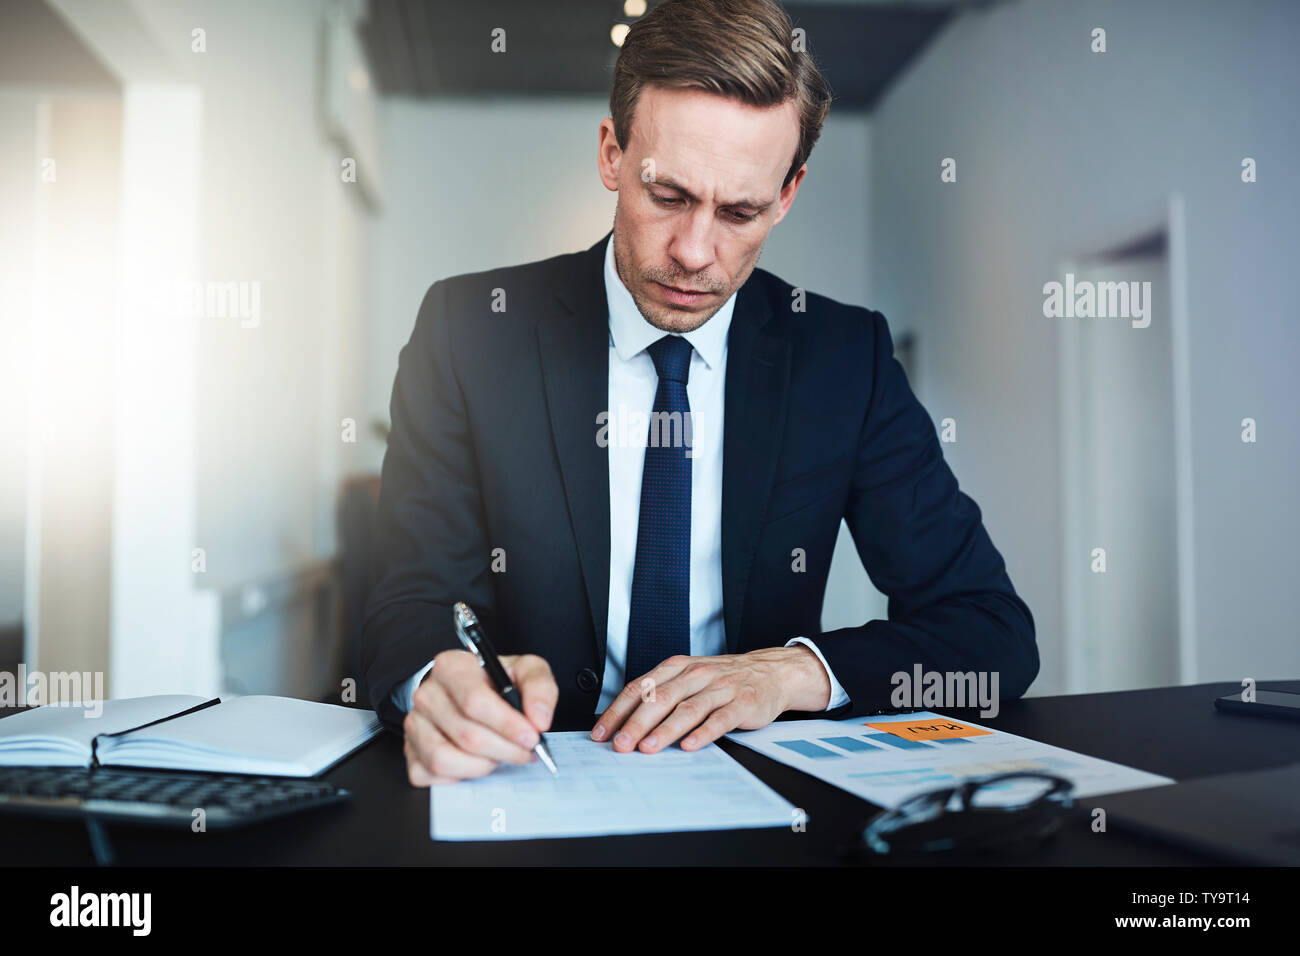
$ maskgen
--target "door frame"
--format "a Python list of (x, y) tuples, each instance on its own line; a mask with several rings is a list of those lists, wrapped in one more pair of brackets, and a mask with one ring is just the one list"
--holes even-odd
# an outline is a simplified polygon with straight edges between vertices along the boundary
[[(1198, 670), (1195, 587), (1188, 302), (1186, 294), (1187, 263), (1185, 202), (1181, 193), (1173, 192), (1151, 211), (1083, 246), (1083, 251), (1057, 261), (1057, 280), (1141, 237), (1164, 234), (1169, 278), (1169, 311), (1173, 394), (1175, 510), (1178, 614), (1177, 671), (1181, 685), (1196, 682)], [(1065, 692), (1085, 693), (1086, 655), (1084, 574), (1089, 564), (1083, 530), (1084, 512), (1079, 468), (1082, 460), (1081, 409), (1080, 329), (1077, 320), (1062, 320), (1059, 326), (1058, 368), (1062, 518), (1062, 551), (1061, 558)]]

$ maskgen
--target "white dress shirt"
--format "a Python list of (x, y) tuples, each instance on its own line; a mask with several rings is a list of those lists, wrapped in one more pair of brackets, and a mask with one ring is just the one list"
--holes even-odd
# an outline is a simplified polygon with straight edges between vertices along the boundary
[[(606, 248), (604, 276), (609, 316), (608, 441), (610, 521), (610, 547), (606, 658), (602, 687), (595, 713), (603, 713), (628, 680), (624, 675), (646, 439), (659, 380), (647, 347), (666, 334), (645, 320), (615, 269), (612, 234)], [(714, 656), (726, 653), (721, 572), (721, 514), (726, 361), (728, 332), (737, 296), (733, 293), (721, 309), (700, 327), (682, 336), (693, 346), (687, 389), (691, 418), (689, 453), (692, 465), (689, 618), (691, 656)], [(794, 637), (785, 646), (800, 643), (812, 649), (825, 669), (831, 685), (830, 710), (850, 700), (816, 645), (805, 637)], [(392, 700), (404, 712), (408, 711), (414, 691), (432, 665), (432, 661), (393, 691)]]

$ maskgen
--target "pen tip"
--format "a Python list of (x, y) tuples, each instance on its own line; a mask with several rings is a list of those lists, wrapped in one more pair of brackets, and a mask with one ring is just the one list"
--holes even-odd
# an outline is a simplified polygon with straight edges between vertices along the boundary
[(553, 775), (558, 776), (558, 771), (554, 762), (546, 748), (539, 744), (535, 749), (535, 753)]

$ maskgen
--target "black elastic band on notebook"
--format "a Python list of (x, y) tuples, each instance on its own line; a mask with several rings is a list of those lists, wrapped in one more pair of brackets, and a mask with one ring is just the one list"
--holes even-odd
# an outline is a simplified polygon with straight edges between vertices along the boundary
[(97, 745), (100, 737), (115, 737), (130, 733), (183, 716), (193, 713), (217, 704), (221, 703), (220, 698), (214, 698), (178, 713), (153, 720), (135, 727), (111, 733), (98, 734), (93, 737), (91, 743), (91, 756), (90, 769), (94, 769), (100, 766), (97, 753)]

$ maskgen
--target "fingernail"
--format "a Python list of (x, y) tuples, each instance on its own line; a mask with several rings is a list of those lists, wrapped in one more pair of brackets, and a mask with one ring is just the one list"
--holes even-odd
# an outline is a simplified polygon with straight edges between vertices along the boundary
[(657, 741), (657, 737), (653, 735), (644, 738), (643, 744), (647, 748), (652, 748), (656, 745)]
[(536, 745), (532, 735), (527, 733), (521, 733), (517, 738), (517, 742), (523, 747), (530, 750)]
[(682, 743), (683, 747), (692, 747), (696, 744), (695, 738), (691, 737), (687, 737)]
[(614, 743), (619, 746), (626, 747), (631, 744), (631, 739), (629, 735), (623, 732), (621, 732), (615, 736)]
[(540, 703), (534, 703), (531, 709), (537, 720), (544, 722), (549, 720), (552, 715), (551, 709), (544, 704)]
[(602, 725), (598, 724), (593, 728), (592, 735), (592, 739), (599, 741), (604, 739), (607, 730)]

